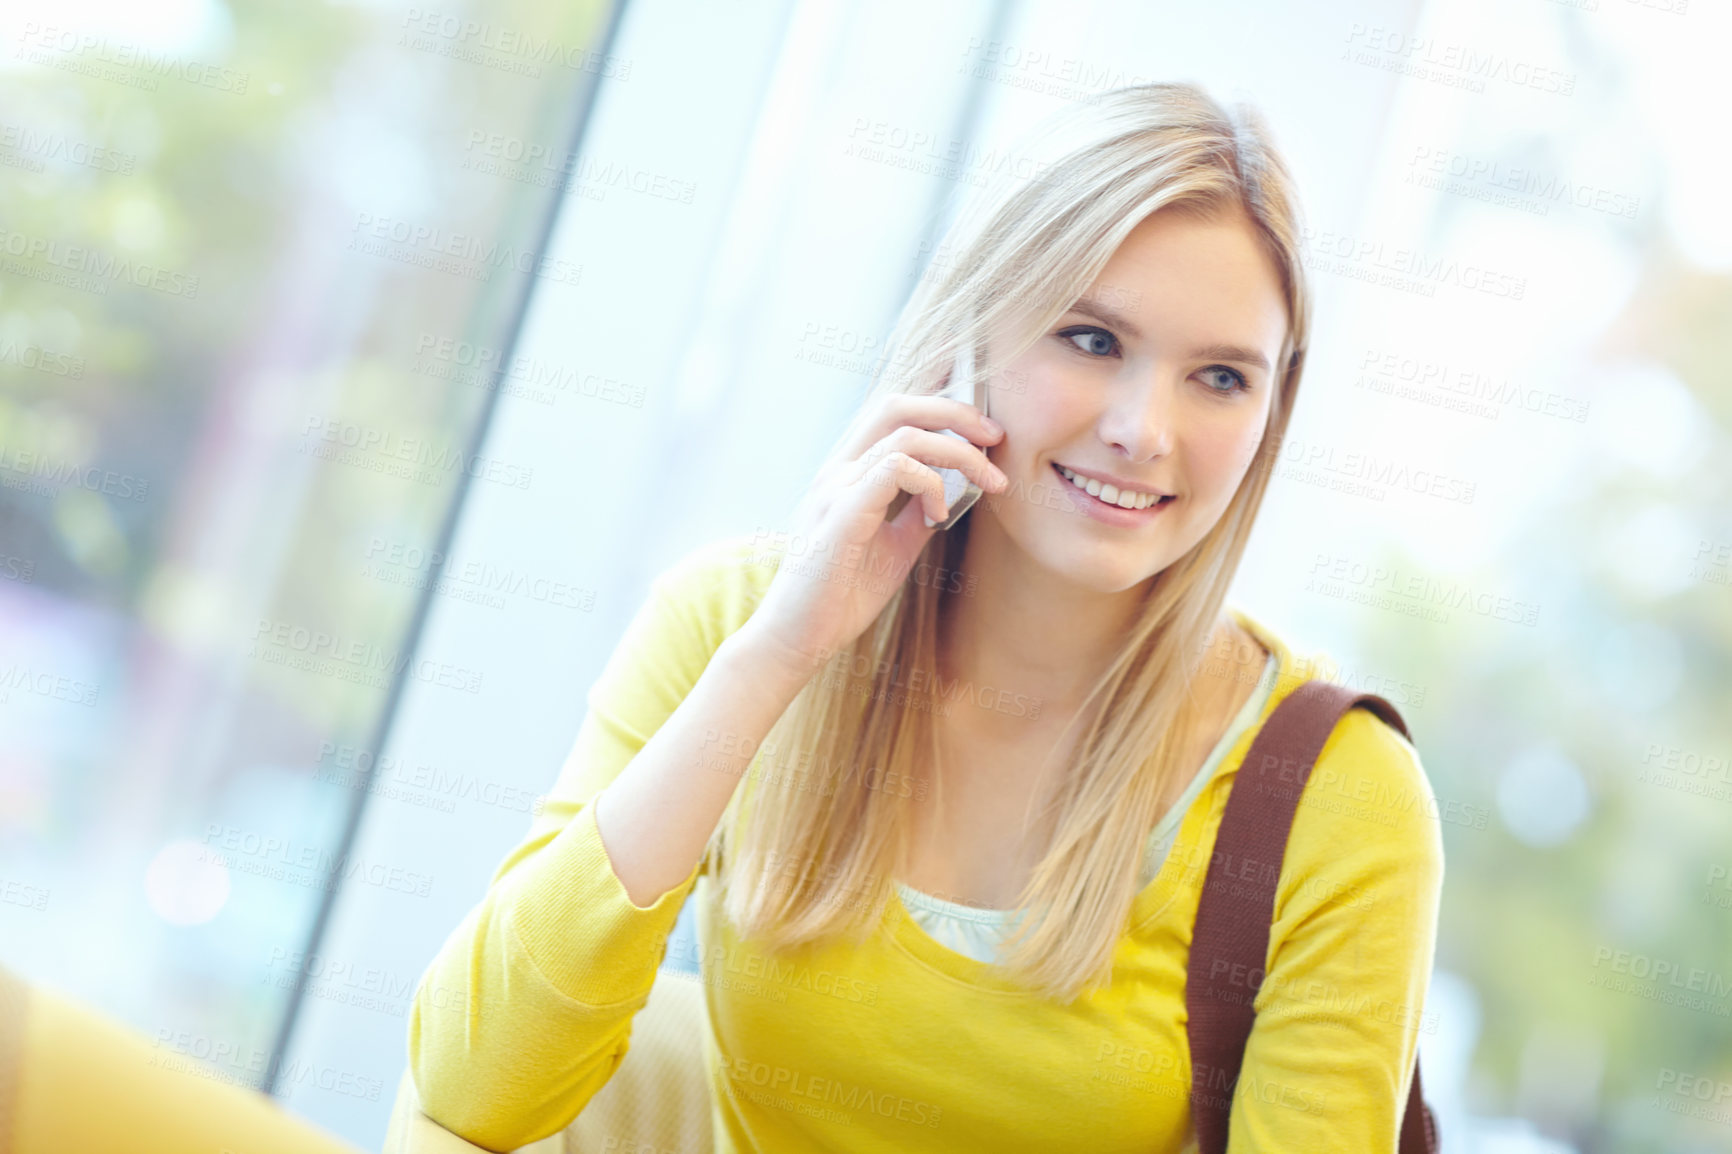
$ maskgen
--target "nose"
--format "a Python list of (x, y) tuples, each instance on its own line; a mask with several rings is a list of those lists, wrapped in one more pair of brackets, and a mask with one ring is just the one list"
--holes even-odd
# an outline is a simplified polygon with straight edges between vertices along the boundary
[(1102, 440), (1130, 462), (1141, 462), (1165, 456), (1172, 452), (1176, 414), (1177, 383), (1169, 379), (1172, 374), (1152, 367), (1133, 374), (1128, 363), (1125, 372), (1113, 390), (1098, 425), (1098, 433)]

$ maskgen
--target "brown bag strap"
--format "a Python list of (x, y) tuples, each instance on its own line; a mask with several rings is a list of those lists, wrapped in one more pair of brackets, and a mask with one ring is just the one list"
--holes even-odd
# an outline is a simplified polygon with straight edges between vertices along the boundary
[[(1311, 679), (1290, 693), (1265, 722), (1238, 770), (1224, 812), (1200, 899), (1188, 965), (1186, 1000), (1193, 1074), (1190, 1098), (1200, 1154), (1225, 1154), (1232, 1097), (1255, 1016), (1253, 1001), (1263, 980), (1277, 883), (1300, 794), (1328, 737), (1349, 708), (1365, 706), (1407, 738), (1411, 739), (1400, 713), (1382, 696), (1356, 692), (1332, 682)], [(1399, 1154), (1436, 1154), (1439, 1145), (1435, 1118), (1423, 1099), (1417, 1057), (1400, 1134)]]

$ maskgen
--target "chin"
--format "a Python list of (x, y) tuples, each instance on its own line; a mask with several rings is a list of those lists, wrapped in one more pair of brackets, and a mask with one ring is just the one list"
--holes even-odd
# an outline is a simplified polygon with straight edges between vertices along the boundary
[(1079, 544), (1076, 540), (1059, 540), (1042, 533), (1031, 552), (1042, 565), (1082, 588), (1104, 594), (1120, 593), (1133, 588), (1157, 575), (1175, 559), (1168, 556), (1168, 550), (1151, 553), (1146, 545), (1140, 548), (1128, 541), (1116, 546), (1098, 541)]

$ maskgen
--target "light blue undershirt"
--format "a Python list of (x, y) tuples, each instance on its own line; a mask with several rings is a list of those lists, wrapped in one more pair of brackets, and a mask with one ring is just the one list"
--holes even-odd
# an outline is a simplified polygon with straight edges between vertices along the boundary
[[(1008, 920), (1016, 911), (973, 907), (943, 900), (896, 882), (898, 890), (911, 918), (931, 937), (949, 949), (982, 962), (996, 962), (998, 946), (1008, 929)], [(1139, 888), (1146, 887), (1158, 874), (1172, 846), (1184, 814), (1213, 777), (1229, 749), (1258, 718), (1275, 685), (1278, 663), (1274, 654), (1269, 655), (1257, 687), (1247, 699), (1181, 796), (1177, 799), (1152, 830), (1147, 841)]]

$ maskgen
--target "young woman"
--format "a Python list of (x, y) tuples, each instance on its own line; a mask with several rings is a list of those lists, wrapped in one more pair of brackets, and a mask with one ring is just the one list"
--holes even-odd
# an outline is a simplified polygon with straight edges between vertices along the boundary
[[(1264, 718), (1318, 668), (1241, 610), (1222, 610), (1296, 398), (1310, 320), (1290, 178), (1247, 112), (1232, 117), (1192, 86), (1157, 85), (1117, 90), (1056, 120), (957, 221), (901, 319), (872, 395), (796, 510), (792, 533), (700, 548), (660, 578), (589, 697), (589, 712), (547, 805), (423, 977), (410, 1021), (410, 1064), (425, 1113), (474, 1143), (506, 1150), (566, 1126), (618, 1067), (683, 903), (694, 894), (718, 1150), (741, 1151), (1180, 1151), (1191, 1138), (1185, 970), (1201, 884), (1232, 779)], [(1355, 709), (1334, 729), (1305, 789), (1279, 876), (1267, 971), (1231, 1112), (1231, 1150), (1393, 1150), (1412, 1069), (1435, 932), (1443, 860), (1430, 789), (1413, 748), (1373, 714)], [(985, 494), (950, 530), (940, 469), (958, 469)], [(971, 360), (988, 385), (986, 409), (935, 394)]]

